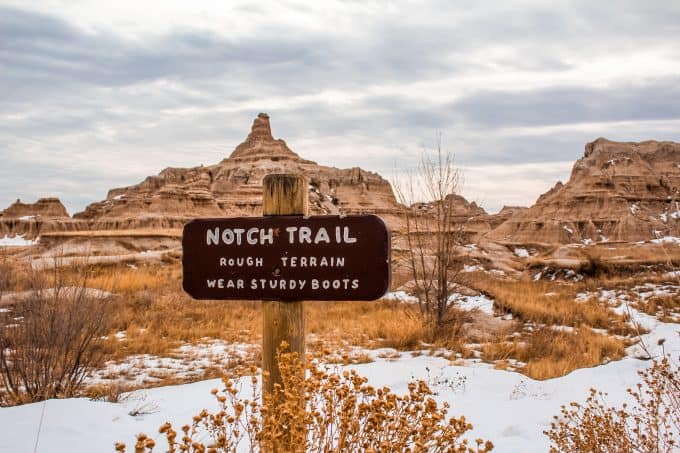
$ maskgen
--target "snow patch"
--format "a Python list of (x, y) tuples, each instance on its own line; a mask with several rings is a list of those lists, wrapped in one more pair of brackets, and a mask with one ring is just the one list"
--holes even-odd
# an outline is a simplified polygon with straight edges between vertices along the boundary
[(654, 239), (650, 241), (651, 243), (660, 244), (673, 244), (680, 245), (680, 237), (669, 236), (665, 236), (657, 239)]
[(407, 292), (399, 290), (401, 291), (387, 292), (382, 298), (389, 301), (394, 301), (406, 303), (418, 303), (418, 298), (414, 296), (410, 295)]
[(484, 295), (471, 296), (467, 296), (455, 293), (449, 297), (449, 302), (453, 302), (455, 307), (467, 311), (478, 310), (489, 315), (493, 316), (494, 312), (493, 308), (494, 302), (493, 300)]
[(0, 239), (0, 247), (28, 246), (32, 246), (36, 244), (38, 240), (32, 240), (24, 239), (23, 235), (18, 235), (11, 237), (6, 235)]
[(529, 252), (524, 248), (515, 248), (514, 250), (514, 254), (519, 257), (524, 258), (526, 258), (530, 256)]
[(481, 266), (477, 265), (464, 265), (462, 272), (468, 273), (480, 271), (482, 271), (485, 269)]

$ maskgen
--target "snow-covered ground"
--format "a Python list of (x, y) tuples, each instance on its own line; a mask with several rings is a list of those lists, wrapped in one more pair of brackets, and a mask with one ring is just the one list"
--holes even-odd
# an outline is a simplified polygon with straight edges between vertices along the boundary
[[(367, 377), (372, 385), (386, 385), (399, 394), (406, 393), (408, 381), (424, 378), (436, 394), (436, 400), (451, 404), (450, 416), (464, 415), (475, 427), (468, 437), (492, 440), (498, 452), (546, 452), (549, 440), (543, 434), (564, 403), (584, 401), (591, 387), (608, 392), (607, 402), (614, 406), (630, 400), (625, 390), (639, 381), (637, 371), (649, 366), (650, 361), (636, 359), (650, 352), (654, 354), (669, 353), (677, 360), (680, 350), (680, 325), (660, 322), (654, 317), (638, 312), (629, 303), (635, 298), (644, 299), (653, 295), (678, 294), (678, 286), (666, 284), (644, 284), (629, 290), (601, 289), (596, 292), (579, 294), (577, 301), (595, 297), (608, 302), (613, 310), (630, 314), (635, 322), (648, 330), (641, 343), (628, 348), (626, 359), (592, 368), (578, 370), (559, 378), (539, 382), (513, 371), (494, 369), (492, 365), (473, 359), (453, 363), (446, 359), (425, 354), (402, 353), (386, 349), (363, 351), (374, 360), (369, 363), (346, 365)], [(218, 410), (210, 389), (221, 387), (221, 381), (214, 379), (194, 383), (137, 391), (124, 395), (120, 403), (110, 403), (79, 398), (58, 400), (0, 409), (0, 423), (5, 433), (0, 444), (0, 452), (110, 452), (117, 441), (126, 442), (130, 452), (136, 433), (144, 432), (157, 440), (159, 452), (165, 451), (162, 437), (157, 434), (159, 425), (169, 421), (178, 427), (190, 421), (192, 416), (204, 409)], [(91, 378), (90, 383), (103, 383), (115, 379), (124, 384), (148, 383), (165, 374), (194, 378), (210, 367), (228, 367), (228, 361), (243, 359), (253, 354), (252, 345), (230, 344), (219, 341), (207, 341), (201, 344), (182, 346), (171, 359), (146, 355), (135, 357), (120, 363), (112, 363)], [(493, 316), (493, 300), (482, 295), (472, 296), (454, 294), (458, 307), (468, 310), (478, 310)], [(404, 292), (394, 292), (385, 297), (412, 304), (412, 297)], [(119, 334), (118, 341), (126, 341), (125, 335)], [(244, 392), (249, 393), (249, 385), (243, 385)], [(664, 339), (663, 349), (657, 343)]]
[[(172, 357), (160, 357), (149, 354), (132, 355), (121, 361), (115, 361), (107, 362), (104, 367), (88, 379), (87, 384), (105, 384), (115, 382), (124, 386), (140, 386), (159, 383), (165, 378), (172, 377), (181, 380), (187, 380), (199, 378), (211, 370), (225, 370), (232, 369), (235, 364), (241, 363), (254, 355), (259, 348), (255, 345), (238, 343), (232, 344), (216, 340), (207, 340), (203, 343), (182, 345), (172, 353)], [(126, 341), (125, 332), (117, 332), (116, 337), (122, 342)]]
[[(545, 452), (549, 443), (542, 432), (548, 428), (553, 415), (559, 414), (560, 405), (573, 401), (583, 401), (591, 387), (606, 390), (608, 404), (617, 405), (628, 400), (626, 389), (638, 382), (637, 371), (649, 366), (649, 362), (632, 358), (639, 352), (634, 345), (625, 359), (593, 368), (577, 370), (564, 377), (543, 381), (536, 381), (514, 372), (493, 369), (489, 364), (467, 361), (465, 366), (454, 366), (446, 359), (423, 355), (414, 357), (408, 353), (386, 354), (385, 350), (370, 351), (374, 362), (351, 366), (375, 385), (386, 385), (398, 393), (405, 393), (407, 382), (413, 379), (428, 379), (438, 401), (452, 404), (450, 415), (464, 415), (475, 427), (469, 436), (492, 440), (498, 452)], [(97, 402), (82, 398), (58, 400), (0, 409), (0, 424), (5, 432), (0, 448), (0, 452), (31, 452), (37, 444), (37, 452), (111, 452), (114, 442), (122, 441), (132, 445), (135, 433), (144, 432), (160, 441), (156, 451), (164, 451), (162, 439), (157, 433), (158, 427), (166, 421), (181, 426), (202, 409), (217, 410), (210, 389), (220, 387), (220, 380), (208, 380), (190, 384), (132, 392), (120, 403)], [(665, 338), (664, 351), (677, 358), (680, 351), (680, 325), (660, 323), (653, 317), (635, 313), (641, 323), (652, 331), (642, 338), (649, 349), (659, 353), (658, 339)]]

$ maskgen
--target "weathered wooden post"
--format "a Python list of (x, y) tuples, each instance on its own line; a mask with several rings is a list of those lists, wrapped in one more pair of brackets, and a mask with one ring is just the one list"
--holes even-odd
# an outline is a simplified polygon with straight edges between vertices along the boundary
[[(262, 359), (263, 381), (263, 394), (272, 392), (276, 383), (281, 384), (281, 377), (277, 361), (277, 352), (282, 342), (287, 343), (288, 347), (287, 352), (297, 353), (303, 362), (305, 355), (305, 338), (304, 309), (303, 302), (299, 300), (291, 301), (262, 301), (263, 322)], [(306, 179), (300, 175), (272, 174), (264, 177), (263, 210), (264, 216), (294, 215), (306, 216), (308, 211), (308, 192)]]
[[(243, 217), (196, 219), (185, 224), (182, 239), (183, 289), (194, 298), (204, 300), (261, 300), (263, 309), (263, 394), (272, 394), (276, 384), (283, 384), (276, 354), (284, 341), (287, 345), (286, 352), (297, 353), (302, 362), (305, 357), (305, 330), (303, 300), (327, 301), (348, 300), (374, 300), (382, 297), (389, 288), (390, 274), (390, 234), (381, 218), (373, 215), (325, 216), (308, 216), (308, 187), (305, 177), (296, 175), (275, 174), (264, 177), (263, 217)], [(296, 435), (295, 443), (300, 430), (291, 425), (301, 420), (294, 419), (283, 429)], [(288, 391), (304, 391), (302, 387)]]

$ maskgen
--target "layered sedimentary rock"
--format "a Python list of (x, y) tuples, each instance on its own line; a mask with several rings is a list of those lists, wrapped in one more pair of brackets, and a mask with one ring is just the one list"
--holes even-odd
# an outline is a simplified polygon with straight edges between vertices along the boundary
[(6, 209), (0, 212), (0, 237), (7, 237), (21, 236), (27, 239), (35, 239), (41, 232), (46, 225), (48, 229), (53, 228), (63, 228), (63, 223), (70, 223), (70, 217), (65, 207), (58, 198), (40, 198), (34, 203), (25, 203), (18, 199)]
[(25, 203), (18, 199), (6, 209), (0, 212), (0, 218), (8, 219), (9, 218), (30, 218), (37, 217), (54, 219), (70, 217), (65, 207), (58, 198), (40, 198), (36, 203)]
[[(489, 214), (481, 207), (477, 205), (474, 201), (470, 202), (462, 196), (458, 194), (448, 194), (443, 201), (445, 211), (446, 210), (451, 213), (451, 219), (455, 229), (464, 235), (463, 240), (467, 242), (474, 242), (483, 235), (491, 230), (494, 223), (494, 216)], [(410, 208), (429, 214), (435, 215), (438, 205), (437, 201), (427, 203), (416, 203)]]
[(272, 173), (293, 173), (306, 175), (309, 183), (310, 214), (329, 214), (376, 213), (397, 219), (401, 208), (396, 201), (389, 183), (377, 174), (357, 168), (341, 169), (323, 166), (302, 158), (292, 151), (282, 139), (273, 139), (268, 115), (260, 114), (254, 121), (250, 134), (228, 157), (215, 165), (190, 168), (168, 168), (136, 185), (110, 190), (105, 200), (90, 205), (82, 212), (75, 215), (76, 219), (87, 221), (91, 228), (166, 228), (181, 227), (188, 218), (262, 215), (262, 183), (265, 176)]
[(575, 163), (569, 181), (565, 184), (558, 182), (552, 189), (540, 196), (531, 208), (516, 213), (487, 235), (490, 239), (520, 243), (558, 243), (622, 241), (632, 242), (652, 239), (667, 235), (680, 235), (680, 143), (648, 141), (638, 143), (628, 142), (615, 142), (600, 138), (586, 145), (584, 156)]

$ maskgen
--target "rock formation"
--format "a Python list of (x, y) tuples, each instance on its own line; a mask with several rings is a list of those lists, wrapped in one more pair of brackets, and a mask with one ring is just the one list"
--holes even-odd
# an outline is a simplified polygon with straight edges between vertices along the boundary
[(282, 139), (273, 139), (268, 115), (261, 113), (254, 121), (250, 134), (228, 157), (215, 165), (190, 168), (167, 168), (155, 176), (150, 176), (138, 185), (110, 190), (105, 200), (89, 205), (84, 212), (76, 214), (74, 218), (86, 221), (94, 228), (180, 228), (187, 219), (195, 217), (213, 217), (262, 215), (262, 182), (265, 175), (272, 173), (295, 173), (307, 176), (309, 183), (310, 214), (331, 214), (376, 213), (397, 219), (401, 208), (396, 201), (390, 183), (377, 174), (357, 168), (341, 169), (323, 166), (302, 158), (292, 151)]
[[(445, 197), (444, 201), (445, 209), (452, 213), (452, 221), (456, 226), (457, 231), (463, 234), (463, 240), (466, 242), (473, 242), (492, 229), (496, 224), (494, 215), (490, 215), (481, 207), (474, 202), (470, 202), (462, 196), (458, 194), (450, 194)], [(434, 214), (437, 206), (437, 202), (420, 202), (412, 204), (411, 209), (418, 210), (422, 212)]]
[(666, 235), (680, 235), (680, 143), (648, 141), (638, 143), (610, 141), (600, 138), (586, 145), (584, 156), (575, 163), (569, 181), (565, 184), (558, 182), (552, 189), (540, 196), (531, 208), (516, 213), (486, 236), (491, 239), (516, 243), (559, 243), (623, 241), (633, 242), (652, 239)]
[(67, 210), (58, 198), (40, 198), (36, 203), (25, 203), (18, 199), (6, 209), (0, 212), (0, 237), (7, 237), (21, 236), (27, 239), (34, 239), (38, 237), (45, 225), (49, 225), (49, 228), (62, 228), (64, 223), (68, 223), (71, 221)]
[(69, 214), (64, 206), (58, 198), (40, 198), (36, 203), (25, 203), (18, 199), (6, 209), (0, 212), (0, 217), (4, 219), (12, 218), (15, 219), (19, 218), (23, 219), (39, 217), (47, 219), (69, 218)]

